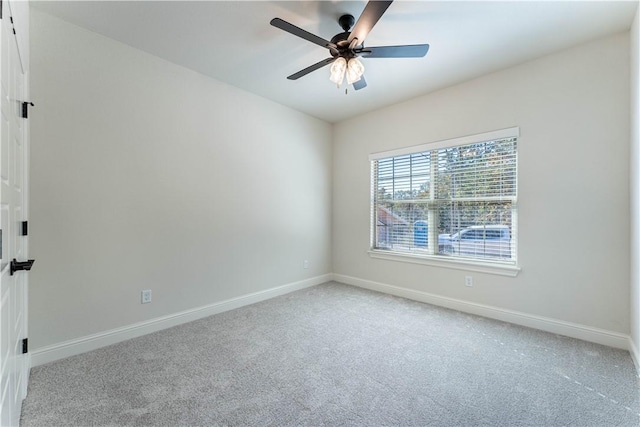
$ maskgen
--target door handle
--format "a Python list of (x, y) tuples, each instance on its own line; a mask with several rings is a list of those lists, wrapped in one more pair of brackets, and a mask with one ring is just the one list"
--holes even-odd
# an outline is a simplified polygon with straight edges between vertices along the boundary
[(30, 260), (20, 262), (18, 261), (14, 258), (10, 263), (10, 275), (14, 275), (14, 272), (23, 270), (25, 271), (29, 271), (32, 267), (35, 260), (32, 259)]

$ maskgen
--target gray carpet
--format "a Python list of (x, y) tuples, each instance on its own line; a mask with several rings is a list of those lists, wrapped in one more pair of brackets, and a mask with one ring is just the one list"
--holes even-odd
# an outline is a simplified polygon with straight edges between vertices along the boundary
[(347, 425), (370, 426), (398, 425), (425, 426), (640, 426), (640, 382), (627, 352), (340, 284), (328, 283), (32, 369), (21, 422), (23, 426), (123, 425), (190, 426)]

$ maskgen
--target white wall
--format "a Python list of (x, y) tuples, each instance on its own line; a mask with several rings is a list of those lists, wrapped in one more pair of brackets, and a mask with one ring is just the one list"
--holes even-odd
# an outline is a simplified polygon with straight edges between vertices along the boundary
[[(32, 9), (32, 98), (37, 107), (30, 115), (32, 135), (31, 172), (31, 256), (37, 260), (30, 277), (30, 343), (35, 349), (255, 292), (314, 278), (331, 272), (331, 125), (69, 24)], [(140, 305), (140, 290), (153, 290), (153, 303)], [(310, 261), (309, 270), (302, 269), (304, 258)]]
[[(629, 52), (637, 52), (637, 39), (621, 33), (335, 125), (333, 140), (330, 125), (32, 10), (32, 98), (38, 107), (32, 110), (31, 254), (38, 261), (30, 276), (30, 341), (35, 349), (282, 285), (319, 277), (333, 270), (338, 275), (385, 283), (431, 294), (629, 335), (638, 343), (638, 227), (638, 137), (637, 54), (632, 59), (635, 75), (629, 79)], [(465, 288), (462, 281), (467, 272), (369, 258), (369, 153), (513, 126), (520, 126), (520, 273), (515, 279), (474, 273), (474, 288)], [(629, 204), (629, 134), (632, 142), (633, 203)], [(139, 305), (140, 289), (153, 289), (153, 304)], [(629, 82), (636, 87), (629, 112)], [(565, 172), (562, 161), (572, 157), (573, 167)], [(310, 259), (310, 270), (302, 270), (302, 259)], [(629, 311), (629, 281), (634, 298)], [(629, 222), (635, 237), (629, 240)]]
[(631, 249), (630, 253), (631, 265), (631, 310), (631, 334), (632, 350), (638, 371), (640, 376), (640, 244), (640, 58), (639, 54), (640, 46), (640, 7), (638, 7), (630, 34), (630, 50), (631, 62), (630, 66), (631, 100), (631, 151), (630, 162), (631, 172), (630, 176), (631, 202)]
[[(624, 33), (589, 43), (343, 122), (334, 127), (334, 151), (333, 265), (335, 274), (359, 281), (371, 281), (457, 300), (519, 313), (610, 332), (621, 339), (629, 333), (629, 48), (629, 33)], [(506, 128), (520, 126), (519, 161), (519, 264), (522, 270), (516, 278), (474, 273), (474, 287), (464, 287), (464, 276), (470, 272), (372, 258), (368, 256), (370, 229), (370, 153)]]

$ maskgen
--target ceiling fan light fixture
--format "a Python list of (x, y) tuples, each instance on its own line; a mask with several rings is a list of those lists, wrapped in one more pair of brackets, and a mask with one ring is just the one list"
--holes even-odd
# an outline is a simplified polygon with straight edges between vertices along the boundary
[(327, 65), (332, 64), (330, 80), (340, 87), (346, 74), (348, 84), (353, 84), (355, 91), (368, 87), (363, 75), (364, 69), (361, 62), (355, 58), (360, 55), (369, 58), (413, 58), (424, 57), (429, 49), (429, 44), (367, 47), (365, 50), (364, 42), (369, 33), (391, 5), (394, 0), (369, 0), (357, 20), (350, 14), (341, 15), (338, 22), (343, 31), (329, 40), (322, 38), (279, 18), (274, 18), (270, 21), (271, 25), (314, 44), (318, 45), (329, 50), (331, 56), (287, 77), (290, 80), (296, 80)]
[(351, 58), (348, 62), (346, 71), (347, 83), (350, 85), (360, 80), (364, 72), (364, 67), (360, 61), (356, 58)]
[(346, 59), (342, 57), (338, 57), (332, 64), (331, 69), (330, 80), (334, 83), (339, 87), (342, 83), (345, 73), (347, 69), (347, 63)]

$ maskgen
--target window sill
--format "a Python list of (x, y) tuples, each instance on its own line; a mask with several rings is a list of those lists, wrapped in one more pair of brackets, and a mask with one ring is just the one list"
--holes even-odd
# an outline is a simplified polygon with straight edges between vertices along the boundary
[(512, 277), (516, 277), (521, 270), (518, 266), (461, 259), (453, 259), (440, 256), (416, 255), (372, 249), (368, 251), (370, 257), (378, 259), (426, 265), (445, 268), (470, 271), (506, 276)]

